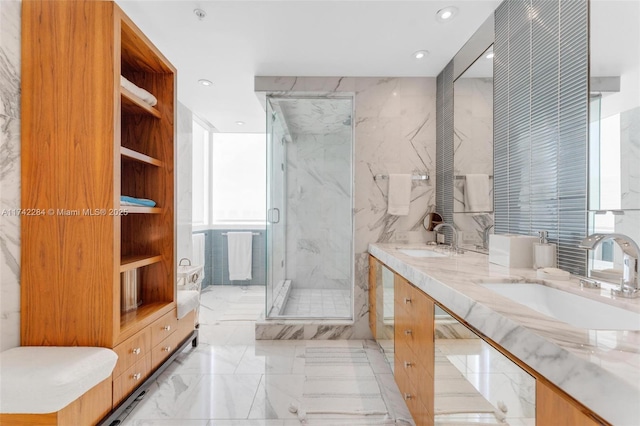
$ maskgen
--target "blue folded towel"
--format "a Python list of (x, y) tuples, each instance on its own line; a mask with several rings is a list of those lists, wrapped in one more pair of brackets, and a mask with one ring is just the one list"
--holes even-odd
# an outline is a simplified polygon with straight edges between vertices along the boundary
[(124, 195), (120, 197), (121, 201), (122, 202), (131, 203), (137, 205), (148, 207), (152, 207), (156, 206), (156, 202), (152, 200), (132, 197)]

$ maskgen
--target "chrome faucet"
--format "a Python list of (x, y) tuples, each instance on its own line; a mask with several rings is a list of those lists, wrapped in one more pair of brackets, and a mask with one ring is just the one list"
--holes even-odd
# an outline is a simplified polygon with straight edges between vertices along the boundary
[(460, 254), (464, 253), (464, 250), (459, 247), (458, 240), (458, 233), (454, 226), (448, 223), (441, 223), (434, 227), (434, 232), (439, 232), (443, 227), (447, 227), (451, 229), (453, 232), (452, 250), (456, 253)]
[(614, 233), (608, 234), (596, 233), (584, 238), (578, 247), (593, 250), (603, 242), (609, 240), (613, 240), (619, 245), (623, 252), (623, 277), (620, 283), (620, 289), (612, 289), (612, 294), (616, 296), (630, 298), (640, 297), (640, 278), (638, 274), (638, 258), (640, 254), (640, 248), (636, 242), (632, 239), (624, 234)]
[(494, 224), (491, 224), (484, 228), (483, 229), (483, 233), (482, 248), (486, 250), (488, 249), (489, 241), (489, 233), (492, 228), (494, 228)]

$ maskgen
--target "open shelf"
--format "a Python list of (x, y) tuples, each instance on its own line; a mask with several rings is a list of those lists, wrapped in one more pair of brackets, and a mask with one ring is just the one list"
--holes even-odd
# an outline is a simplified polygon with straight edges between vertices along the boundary
[(134, 214), (158, 214), (162, 213), (162, 208), (158, 207), (133, 206), (127, 205), (123, 205), (119, 208), (122, 210), (126, 210), (128, 214), (129, 213)]
[(132, 334), (137, 330), (143, 328), (153, 322), (159, 316), (169, 311), (176, 304), (168, 302), (153, 302), (151, 303), (144, 303), (136, 309), (125, 313), (122, 313), (120, 317), (120, 328), (121, 336), (125, 338)]
[(124, 272), (133, 269), (157, 263), (162, 261), (162, 255), (138, 255), (136, 256), (126, 256), (121, 259), (120, 272)]
[(125, 147), (121, 146), (120, 149), (121, 156), (125, 159), (127, 159), (154, 166), (160, 167), (164, 167), (165, 163), (160, 160)]
[(148, 114), (153, 116), (159, 119), (161, 116), (160, 112), (155, 108), (149, 105), (143, 101), (138, 97), (128, 90), (123, 87), (120, 87), (121, 97), (121, 103), (122, 111), (131, 114)]

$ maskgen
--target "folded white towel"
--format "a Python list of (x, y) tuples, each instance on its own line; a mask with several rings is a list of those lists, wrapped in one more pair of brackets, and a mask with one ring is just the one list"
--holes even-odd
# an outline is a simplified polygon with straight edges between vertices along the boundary
[(411, 175), (407, 174), (389, 174), (388, 197), (388, 204), (387, 213), (393, 215), (404, 216), (409, 214), (411, 189)]
[(251, 273), (252, 255), (252, 232), (227, 232), (228, 254), (229, 280), (250, 280), (252, 277)]
[(464, 192), (465, 206), (465, 212), (489, 212), (493, 211), (491, 189), (492, 189), (490, 176), (486, 174), (467, 174), (465, 177), (465, 188)]
[(127, 79), (123, 76), (121, 76), (121, 80), (120, 82), (121, 86), (131, 92), (136, 96), (143, 100), (143, 101), (151, 106), (155, 106), (157, 103), (157, 98), (145, 89), (139, 87)]

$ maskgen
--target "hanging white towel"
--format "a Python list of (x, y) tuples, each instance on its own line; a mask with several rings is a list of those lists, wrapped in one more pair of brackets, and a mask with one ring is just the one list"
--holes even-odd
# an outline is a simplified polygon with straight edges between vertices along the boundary
[(199, 233), (197, 234), (192, 234), (192, 265), (205, 265), (205, 233)]
[(465, 192), (464, 190), (465, 208), (465, 212), (490, 212), (493, 210), (492, 206), (491, 185), (490, 176), (486, 174), (467, 174), (465, 177)]
[(411, 175), (407, 174), (389, 174), (388, 197), (388, 204), (387, 213), (393, 215), (404, 216), (409, 214), (411, 187)]
[(227, 232), (228, 254), (229, 280), (250, 280), (252, 277), (251, 273), (252, 255), (252, 232)]

